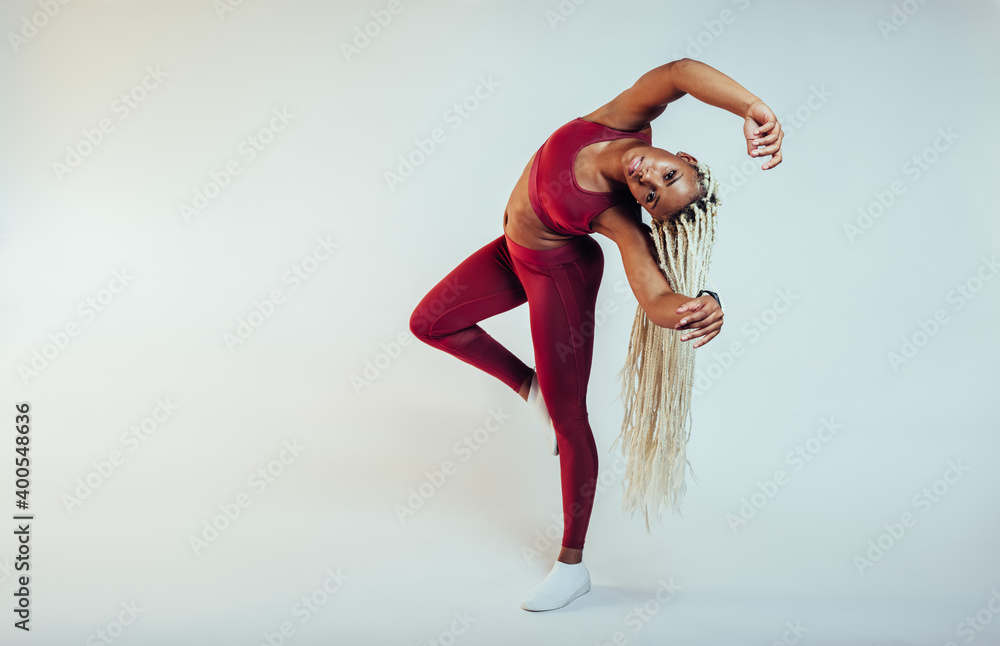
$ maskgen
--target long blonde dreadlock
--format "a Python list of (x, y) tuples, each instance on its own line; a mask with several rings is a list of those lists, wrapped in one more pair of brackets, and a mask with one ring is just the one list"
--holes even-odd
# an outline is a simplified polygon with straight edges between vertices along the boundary
[[(638, 306), (633, 324), (626, 363), (620, 372), (625, 412), (621, 433), (615, 441), (623, 440), (622, 449), (627, 459), (623, 480), (623, 508), (627, 514), (641, 508), (649, 532), (650, 511), (656, 517), (668, 506), (678, 513), (686, 490), (685, 471), (690, 465), (686, 456), (686, 444), (690, 434), (690, 418), (695, 356), (692, 344), (678, 340), (686, 331), (661, 327), (650, 322), (644, 310)], [(715, 242), (716, 209), (721, 203), (718, 197), (718, 183), (705, 163), (698, 162), (696, 166), (701, 196), (667, 221), (652, 220), (651, 233), (658, 256), (658, 264), (675, 293), (692, 295), (704, 288)]]

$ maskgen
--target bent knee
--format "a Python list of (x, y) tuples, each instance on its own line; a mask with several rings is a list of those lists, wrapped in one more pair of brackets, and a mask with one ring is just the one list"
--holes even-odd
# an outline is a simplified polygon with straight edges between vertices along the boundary
[(411, 314), (409, 320), (409, 330), (415, 337), (425, 342), (431, 342), (433, 339), (431, 329), (432, 319), (428, 317), (419, 305)]
[(549, 406), (547, 401), (547, 406), (556, 431), (576, 435), (584, 434), (589, 435), (593, 433), (589, 422), (589, 416), (585, 410), (581, 410), (579, 406)]
[(453, 329), (442, 322), (439, 315), (433, 314), (420, 304), (411, 314), (409, 321), (409, 328), (415, 337), (428, 344), (439, 346), (450, 346), (461, 347), (470, 341), (470, 335), (475, 336), (475, 329)]

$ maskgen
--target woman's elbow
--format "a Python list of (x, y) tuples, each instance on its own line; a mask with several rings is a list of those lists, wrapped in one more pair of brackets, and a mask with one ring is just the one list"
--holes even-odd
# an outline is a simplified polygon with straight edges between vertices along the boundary
[(682, 317), (675, 312), (678, 306), (676, 302), (676, 294), (670, 292), (661, 295), (651, 301), (643, 307), (647, 318), (653, 324), (663, 328), (675, 329)]
[(675, 329), (680, 319), (676, 316), (665, 316), (658, 314), (651, 315), (647, 311), (647, 317), (651, 323), (662, 328)]

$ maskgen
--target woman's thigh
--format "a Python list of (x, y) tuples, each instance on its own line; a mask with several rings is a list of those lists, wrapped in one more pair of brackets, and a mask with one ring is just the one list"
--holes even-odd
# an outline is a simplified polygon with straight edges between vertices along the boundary
[(509, 310), (522, 304), (527, 300), (525, 291), (513, 267), (503, 234), (474, 252), (451, 271), (424, 296), (411, 315), (410, 329), (417, 336), (434, 338), (452, 334), (474, 326), (480, 321)]
[(518, 273), (522, 276), (528, 299), (532, 338), (537, 374), (546, 403), (553, 418), (581, 419), (587, 416), (586, 397), (593, 356), (595, 313), (597, 296), (603, 273), (604, 260), (599, 245), (595, 245), (594, 253), (563, 264), (542, 267), (515, 260)]

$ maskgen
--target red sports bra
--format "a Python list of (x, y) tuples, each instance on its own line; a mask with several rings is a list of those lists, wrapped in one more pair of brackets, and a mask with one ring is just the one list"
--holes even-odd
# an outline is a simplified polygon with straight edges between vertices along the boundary
[(608, 192), (594, 192), (583, 189), (578, 185), (573, 170), (575, 159), (582, 148), (591, 143), (626, 138), (638, 138), (651, 144), (651, 138), (644, 133), (618, 130), (579, 117), (558, 128), (542, 145), (536, 153), (529, 176), (529, 198), (533, 209), (541, 221), (553, 231), (567, 235), (587, 235), (593, 233), (590, 223), (596, 216), (614, 205), (635, 200), (630, 191)]

